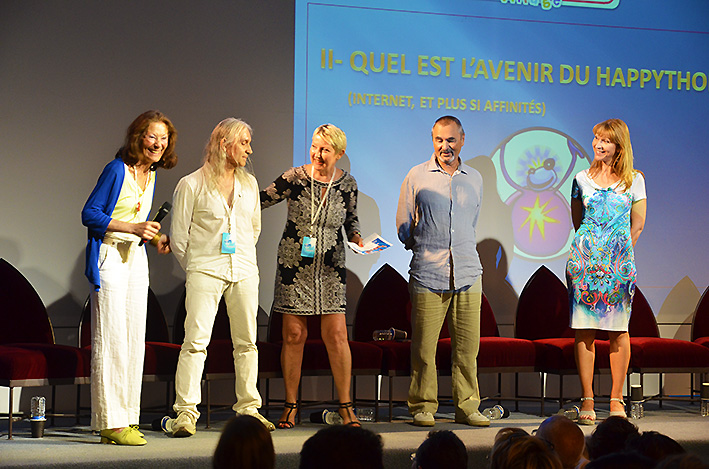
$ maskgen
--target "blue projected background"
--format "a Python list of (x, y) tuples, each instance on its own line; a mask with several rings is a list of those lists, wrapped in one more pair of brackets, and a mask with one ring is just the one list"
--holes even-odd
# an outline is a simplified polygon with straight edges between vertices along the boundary
[(396, 239), (395, 216), (400, 185), (409, 169), (432, 156), (430, 130), (435, 119), (448, 113), (460, 117), (467, 134), (461, 158), (484, 174), (485, 190), (478, 240), (491, 250), (496, 266), (505, 261), (504, 277), (518, 293), (539, 264), (546, 264), (562, 278), (572, 230), (568, 205), (572, 176), (589, 165), (593, 124), (615, 116), (628, 122), (635, 154), (635, 167), (645, 172), (648, 195), (648, 221), (636, 249), (640, 286), (656, 306), (685, 275), (703, 289), (709, 280), (704, 237), (709, 222), (703, 202), (709, 194), (706, 186), (709, 108), (709, 6), (703, 1), (671, 2), (655, 0), (635, 1), (514, 1), (507, 0), (310, 2), (296, 1), (294, 165), (308, 163), (307, 149), (315, 126), (331, 121), (347, 132), (349, 165), (361, 191), (360, 213), (365, 235), (377, 230), (394, 245), (367, 264), (370, 274), (386, 261), (406, 276), (410, 255)]

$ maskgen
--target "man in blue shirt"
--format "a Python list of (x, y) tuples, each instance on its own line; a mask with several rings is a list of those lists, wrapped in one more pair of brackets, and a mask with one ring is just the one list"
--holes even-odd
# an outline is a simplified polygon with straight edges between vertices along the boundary
[(489, 426), (489, 420), (479, 412), (479, 395), (476, 360), (479, 347), (482, 282), (482, 268), (476, 249), (476, 226), (482, 202), (482, 177), (476, 170), (462, 163), (459, 155), (465, 141), (465, 132), (459, 120), (452, 116), (443, 116), (437, 120), (432, 129), (434, 152), (430, 160), (411, 169), (402, 184), (396, 218), (398, 237), (413, 254), (411, 262), (409, 287), (412, 304), (412, 377), (408, 400), (409, 412), (414, 416), (413, 423), (418, 426), (433, 426), (435, 422), (433, 415), (438, 409), (437, 391), (436, 352), (438, 339), (442, 325), (447, 315), (451, 338), (452, 352), (452, 396), (454, 401), (456, 422), (476, 426)]

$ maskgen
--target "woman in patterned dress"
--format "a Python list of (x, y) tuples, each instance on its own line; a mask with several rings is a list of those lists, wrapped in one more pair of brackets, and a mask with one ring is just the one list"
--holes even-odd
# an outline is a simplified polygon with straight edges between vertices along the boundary
[(294, 427), (297, 391), (300, 380), (304, 344), (307, 337), (307, 315), (321, 315), (321, 335), (326, 347), (340, 403), (339, 411), (345, 424), (360, 425), (353, 411), (350, 396), (351, 360), (345, 316), (345, 250), (342, 228), (344, 227), (348, 240), (361, 245), (356, 207), (358, 190), (355, 179), (344, 171), (335, 167), (335, 163), (345, 154), (346, 137), (343, 131), (330, 123), (318, 127), (313, 134), (310, 150), (310, 164), (289, 169), (260, 194), (262, 210), (284, 200), (288, 200), (288, 212), (286, 224), (278, 249), (278, 260), (274, 295), (273, 314), (283, 314), (283, 344), (281, 359), (285, 390), (285, 409), (277, 424), (278, 428), (287, 429)]
[(590, 168), (577, 174), (573, 183), (571, 203), (572, 218), (576, 230), (566, 270), (571, 312), (571, 328), (575, 329), (575, 355), (583, 394), (579, 423), (593, 425), (595, 418), (592, 381), (595, 357), (595, 330), (607, 330), (610, 341), (610, 359), (612, 383), (610, 405), (611, 415), (625, 416), (622, 388), (630, 361), (630, 344), (628, 330), (636, 278), (634, 247), (644, 226), (647, 205), (643, 173), (633, 169), (633, 154), (627, 125), (621, 119), (610, 119), (596, 125), (593, 129), (594, 159)]

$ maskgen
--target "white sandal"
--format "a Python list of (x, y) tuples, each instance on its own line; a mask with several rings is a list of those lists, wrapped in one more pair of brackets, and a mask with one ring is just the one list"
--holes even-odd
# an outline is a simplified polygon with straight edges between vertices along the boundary
[[(612, 417), (616, 416), (620, 417), (627, 418), (627, 414), (624, 410), (622, 411), (610, 411), (610, 416)], [(612, 402), (619, 402), (625, 409), (625, 403), (622, 398), (610, 398), (611, 403)]]
[[(586, 411), (582, 410), (580, 412), (579, 410), (578, 425), (595, 425), (596, 415), (595, 410)], [(594, 397), (581, 397), (581, 403), (588, 400), (594, 401)]]

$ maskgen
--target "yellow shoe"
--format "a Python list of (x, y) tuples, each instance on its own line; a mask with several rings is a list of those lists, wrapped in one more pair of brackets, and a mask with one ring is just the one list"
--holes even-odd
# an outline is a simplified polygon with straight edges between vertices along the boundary
[(143, 437), (145, 436), (140, 430), (139, 424), (133, 424), (129, 426), (141, 437)]
[(147, 441), (138, 434), (140, 433), (129, 427), (125, 427), (119, 430), (108, 429), (100, 431), (101, 443), (108, 444), (112, 444), (132, 446), (141, 446), (147, 444)]

